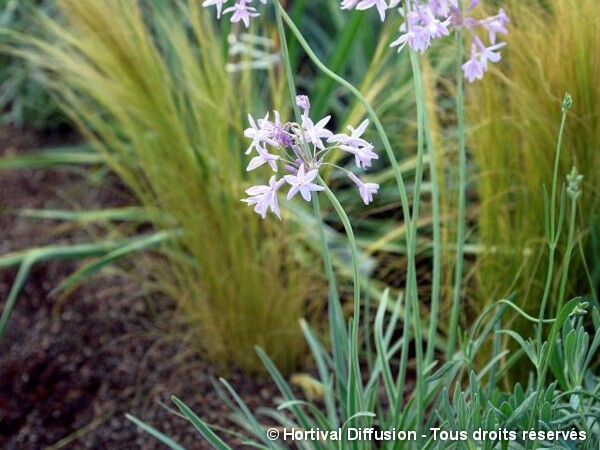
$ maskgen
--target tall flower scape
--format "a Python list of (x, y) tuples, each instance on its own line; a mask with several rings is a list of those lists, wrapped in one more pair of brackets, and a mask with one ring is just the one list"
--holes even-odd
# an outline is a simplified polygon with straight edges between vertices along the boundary
[[(470, 15), (473, 9), (479, 4), (481, 0), (471, 0), (464, 9), (459, 0), (405, 0), (400, 7), (401, 0), (341, 0), (341, 9), (351, 9), (364, 10), (376, 8), (381, 20), (384, 21), (389, 10), (395, 10), (405, 18), (399, 30), (401, 34), (390, 46), (397, 47), (399, 52), (407, 45), (416, 52), (424, 53), (431, 45), (432, 41), (449, 35), (452, 29), (468, 32), (470, 43), (470, 57), (462, 66), (465, 78), (470, 82), (482, 78), (488, 67), (488, 63), (498, 62), (501, 58), (499, 51), (506, 43), (497, 41), (498, 34), (506, 34), (509, 20), (503, 9), (499, 10), (498, 14), (482, 19), (476, 19)], [(223, 9), (230, 0), (204, 0), (203, 7), (216, 6), (218, 18), (225, 14), (231, 14), (231, 22), (243, 22), (247, 28), (252, 18), (260, 16), (254, 4), (260, 3), (266, 4), (267, 0), (235, 0), (233, 5)], [(484, 34), (488, 43), (478, 34), (478, 29)]]

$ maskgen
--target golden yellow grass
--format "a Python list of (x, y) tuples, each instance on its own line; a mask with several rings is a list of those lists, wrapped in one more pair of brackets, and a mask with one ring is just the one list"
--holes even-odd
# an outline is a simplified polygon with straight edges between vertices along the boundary
[[(532, 1), (507, 0), (503, 5), (511, 19), (509, 35), (505, 39), (508, 45), (503, 51), (503, 62), (481, 81), (469, 87), (468, 113), (470, 126), (469, 145), (478, 175), (477, 183), (480, 200), (478, 215), (478, 234), (480, 243), (485, 247), (474, 272), (475, 281), (474, 308), (479, 311), (490, 302), (516, 291), (516, 301), (530, 311), (537, 311), (545, 278), (546, 262), (542, 184), (550, 185), (561, 111), (560, 105), (565, 92), (572, 92), (574, 103), (568, 119), (559, 173), (561, 184), (574, 164), (585, 177), (581, 199), (582, 221), (577, 224), (578, 236), (586, 242), (585, 234), (592, 221), (598, 219), (599, 196), (597, 177), (600, 172), (600, 34), (600, 11), (597, 0), (550, 0), (542, 4)], [(570, 295), (588, 294), (591, 290), (580, 255), (576, 249), (570, 275)], [(565, 245), (564, 238), (559, 254), (564, 255)]]
[[(251, 372), (263, 370), (253, 348), (259, 344), (284, 372), (292, 370), (303, 360), (305, 349), (298, 320), (310, 314), (311, 304), (322, 299), (322, 286), (312, 269), (300, 265), (292, 252), (301, 247), (297, 234), (275, 219), (263, 220), (239, 200), (253, 183), (245, 172), (247, 143), (242, 131), (252, 104), (266, 94), (276, 106), (285, 91), (277, 80), (259, 88), (250, 72), (226, 73), (227, 56), (216, 28), (198, 2), (178, 3), (158, 11), (147, 2), (124, 0), (83, 1), (58, 0), (62, 20), (40, 19), (48, 39), (22, 38), (29, 45), (26, 56), (49, 71), (54, 80), (53, 87), (74, 120), (115, 171), (149, 210), (159, 213), (153, 225), (156, 229), (178, 229), (182, 234), (173, 245), (164, 247), (148, 268), (160, 289), (176, 300), (195, 332), (194, 340), (204, 353), (222, 368), (234, 365)], [(190, 19), (187, 29), (181, 17)], [(281, 81), (280, 73), (270, 78)]]

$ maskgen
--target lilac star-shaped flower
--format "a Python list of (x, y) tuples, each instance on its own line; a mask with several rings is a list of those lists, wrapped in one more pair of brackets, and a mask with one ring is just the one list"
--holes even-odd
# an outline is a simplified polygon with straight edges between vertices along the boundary
[(369, 145), (364, 147), (357, 147), (345, 145), (340, 145), (339, 148), (341, 150), (353, 154), (355, 157), (355, 162), (358, 167), (367, 170), (372, 164), (372, 160), (380, 158), (373, 150), (373, 146)]
[(259, 154), (259, 155), (254, 157), (250, 162), (246, 170), (247, 171), (251, 171), (261, 166), (267, 162), (273, 171), (277, 171), (277, 166), (276, 161), (280, 159), (280, 156), (271, 154), (263, 147), (259, 145), (255, 146)]
[(500, 9), (498, 14), (487, 19), (483, 24), (484, 28), (488, 30), (490, 42), (495, 45), (496, 40), (497, 33), (504, 34), (508, 33), (506, 26), (509, 22), (509, 19), (504, 9)]
[(217, 18), (220, 19), (222, 12), (223, 5), (229, 0), (205, 0), (202, 4), (202, 6), (206, 8), (207, 7), (211, 6), (216, 5), (217, 9)]
[(485, 71), (484, 65), (479, 61), (477, 53), (475, 44), (472, 44), (471, 55), (470, 59), (462, 65), (462, 69), (465, 77), (468, 81), (472, 83), (476, 79), (482, 79)]
[(249, 26), (250, 18), (259, 16), (259, 14), (254, 7), (247, 6), (247, 0), (239, 0), (235, 5), (224, 10), (223, 13), (226, 14), (232, 12), (231, 22), (236, 23), (242, 21), (247, 29)]
[(280, 144), (273, 138), (273, 130), (272, 123), (268, 121), (268, 112), (264, 119), (258, 120), (259, 124), (258, 125), (250, 114), (248, 114), (248, 119), (250, 123), (251, 127), (247, 128), (244, 132), (245, 137), (252, 139), (252, 142), (245, 154), (249, 154), (253, 148), (258, 148), (260, 143), (264, 143), (276, 147)]
[(301, 164), (296, 175), (285, 175), (284, 178), (286, 182), (292, 186), (287, 196), (289, 200), (299, 192), (306, 201), (311, 201), (311, 192), (318, 191), (323, 191), (325, 188), (317, 184), (313, 183), (318, 174), (318, 170), (314, 169), (305, 173), (304, 164)]
[(373, 146), (362, 138), (361, 137), (369, 123), (369, 119), (365, 119), (355, 130), (352, 126), (347, 126), (351, 133), (350, 135), (342, 134), (337, 134), (328, 139), (328, 142), (337, 142), (340, 150), (353, 154), (355, 157), (357, 167), (366, 169), (372, 165), (372, 160), (380, 158), (373, 150)]
[(254, 205), (254, 211), (259, 214), (260, 214), (263, 219), (265, 218), (269, 207), (273, 213), (281, 220), (281, 215), (277, 195), (277, 190), (286, 183), (284, 179), (277, 180), (275, 176), (272, 176), (268, 186), (264, 185), (256, 186), (247, 189), (246, 192), (250, 197), (241, 200), (251, 205)]
[(307, 116), (302, 116), (302, 127), (306, 130), (305, 138), (311, 143), (315, 145), (320, 149), (325, 149), (324, 145), (322, 141), (323, 138), (329, 138), (334, 135), (331, 131), (326, 129), (325, 127), (330, 120), (332, 116), (328, 116), (322, 119), (316, 124)]
[(495, 63), (501, 60), (501, 56), (500, 52), (496, 51), (505, 46), (506, 44), (505, 42), (501, 42), (492, 46), (486, 47), (481, 40), (477, 37), (475, 37), (475, 44), (479, 47), (480, 51), (480, 62), (482, 66), (484, 71), (488, 69), (488, 61)]
[(373, 201), (373, 195), (377, 193), (379, 189), (379, 185), (375, 183), (364, 183), (351, 172), (347, 174), (351, 180), (358, 186), (360, 195), (366, 206)]
[(365, 10), (370, 8), (374, 6), (377, 8), (382, 23), (385, 19), (386, 10), (389, 8), (385, 0), (361, 0), (356, 6), (356, 10)]
[(349, 135), (342, 133), (334, 135), (328, 139), (328, 142), (337, 142), (348, 145), (353, 146), (367, 146), (369, 145), (365, 140), (361, 138), (369, 123), (369, 119), (365, 119), (356, 129), (354, 127), (350, 126), (347, 127), (351, 134)]
[(437, 19), (434, 12), (429, 6), (422, 5), (415, 11), (410, 11), (406, 16), (406, 21), (401, 25), (400, 30), (403, 34), (396, 40), (391, 43), (389, 47), (394, 47), (398, 46), (398, 51), (401, 51), (406, 44), (415, 51), (423, 53), (428, 49), (431, 44), (432, 39), (436, 39), (450, 34), (448, 28), (451, 19), (447, 19), (443, 22)]

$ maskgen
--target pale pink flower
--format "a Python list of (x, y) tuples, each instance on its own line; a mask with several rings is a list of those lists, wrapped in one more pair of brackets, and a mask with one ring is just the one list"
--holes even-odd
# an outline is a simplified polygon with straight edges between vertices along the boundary
[(475, 37), (474, 40), (480, 51), (479, 58), (485, 72), (488, 67), (487, 62), (489, 61), (493, 63), (500, 61), (501, 57), (500, 52), (495, 51), (498, 50), (506, 45), (506, 43), (502, 42), (492, 46), (486, 47), (481, 40), (477, 37)]
[(324, 128), (330, 120), (331, 116), (327, 116), (319, 121), (315, 124), (306, 114), (302, 118), (302, 126), (304, 130), (304, 134), (308, 142), (314, 144), (317, 148), (321, 149), (325, 149), (322, 139), (330, 138), (333, 134), (330, 130)]
[(255, 8), (251, 7), (247, 5), (248, 0), (239, 0), (235, 5), (224, 10), (223, 13), (226, 14), (232, 12), (231, 22), (236, 23), (242, 21), (247, 29), (249, 27), (250, 19), (254, 17), (258, 17), (259, 15)]
[(375, 6), (379, 14), (380, 18), (382, 22), (385, 20), (386, 10), (389, 8), (385, 0), (362, 0), (354, 7), (358, 10), (365, 10)]
[(509, 19), (504, 10), (505, 9), (500, 9), (498, 15), (490, 17), (483, 21), (482, 26), (486, 28), (489, 34), (490, 43), (495, 44), (496, 40), (496, 37), (498, 33), (506, 35), (508, 33), (508, 29), (506, 27), (509, 22)]
[(431, 44), (432, 39), (436, 39), (445, 36), (449, 35), (450, 18), (442, 21), (435, 17), (434, 13), (430, 7), (426, 5), (421, 5), (414, 11), (407, 12), (405, 22), (401, 25), (400, 30), (403, 34), (396, 40), (391, 43), (390, 47), (397, 47), (400, 52), (407, 43), (412, 50), (423, 53), (428, 49)]
[(465, 77), (468, 81), (472, 83), (476, 79), (482, 79), (485, 71), (484, 65), (480, 61), (476, 51), (476, 45), (472, 43), (471, 52), (471, 56), (469, 60), (462, 65), (462, 69)]
[(276, 161), (280, 159), (280, 156), (271, 154), (263, 147), (259, 143), (256, 147), (259, 154), (251, 160), (246, 170), (247, 171), (251, 171), (261, 166), (266, 163), (271, 167), (273, 171), (278, 171)]
[(216, 5), (217, 9), (217, 17), (219, 20), (222, 14), (222, 10), (223, 6), (228, 0), (205, 0), (202, 4), (202, 6), (206, 8), (207, 7), (211, 6)]
[(356, 184), (359, 189), (360, 195), (366, 206), (373, 201), (373, 195), (377, 193), (379, 189), (379, 185), (375, 183), (364, 183), (350, 171), (347, 176)]
[(258, 125), (250, 114), (247, 115), (251, 126), (244, 131), (244, 136), (252, 139), (252, 143), (246, 151), (246, 154), (248, 154), (261, 143), (267, 144), (273, 146), (278, 146), (278, 142), (273, 137), (273, 130), (272, 123), (268, 121), (269, 114), (267, 114), (264, 119), (258, 121)]
[(372, 164), (372, 160), (380, 158), (373, 150), (373, 146), (362, 138), (361, 137), (369, 123), (368, 119), (366, 119), (355, 129), (351, 126), (347, 126), (351, 133), (350, 135), (344, 134), (336, 134), (329, 138), (327, 142), (336, 142), (340, 150), (350, 153), (354, 155), (357, 167), (365, 169), (369, 168)]
[(272, 176), (269, 181), (269, 185), (254, 186), (246, 190), (246, 192), (250, 197), (242, 200), (250, 205), (254, 205), (254, 211), (259, 214), (260, 214), (263, 219), (265, 218), (269, 207), (273, 213), (281, 220), (281, 215), (277, 195), (277, 190), (286, 183), (284, 179), (277, 180), (275, 176)]
[(318, 170), (314, 169), (305, 173), (304, 164), (301, 164), (296, 174), (297, 175), (285, 175), (284, 178), (287, 183), (292, 186), (286, 198), (290, 199), (296, 195), (299, 191), (305, 201), (311, 201), (311, 192), (316, 191), (323, 191), (325, 188), (313, 182), (318, 175)]

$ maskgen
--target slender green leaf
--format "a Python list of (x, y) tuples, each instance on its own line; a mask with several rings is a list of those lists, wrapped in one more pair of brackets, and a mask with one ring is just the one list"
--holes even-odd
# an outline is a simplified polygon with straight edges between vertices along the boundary
[(218, 450), (231, 450), (229, 446), (214, 433), (207, 424), (194, 414), (192, 410), (183, 403), (182, 401), (175, 397), (171, 397), (172, 400), (184, 415), (213, 447)]
[(143, 208), (135, 207), (123, 207), (121, 208), (114, 208), (98, 210), (75, 211), (55, 210), (45, 209), (41, 210), (35, 209), (24, 209), (19, 212), (20, 216), (29, 218), (81, 222), (124, 221), (149, 221), (156, 217)]
[(185, 448), (180, 445), (167, 436), (148, 424), (142, 421), (136, 417), (129, 414), (125, 414), (126, 418), (131, 421), (147, 433), (153, 436), (168, 446), (171, 450), (185, 450)]
[(112, 251), (80, 269), (66, 279), (58, 286), (57, 290), (63, 290), (72, 286), (106, 266), (112, 264), (126, 256), (132, 253), (149, 249), (157, 246), (173, 238), (176, 233), (169, 231), (162, 231), (151, 235), (143, 237)]
[(5, 170), (41, 168), (45, 168), (57, 166), (84, 165), (100, 164), (104, 162), (103, 158), (100, 154), (92, 152), (89, 146), (85, 145), (80, 145), (67, 148), (56, 148), (38, 151), (24, 155), (4, 157), (0, 159), (0, 170)]

